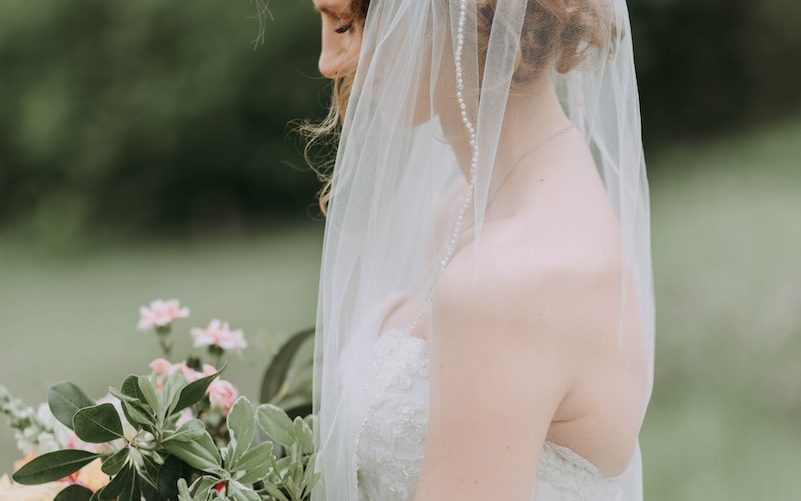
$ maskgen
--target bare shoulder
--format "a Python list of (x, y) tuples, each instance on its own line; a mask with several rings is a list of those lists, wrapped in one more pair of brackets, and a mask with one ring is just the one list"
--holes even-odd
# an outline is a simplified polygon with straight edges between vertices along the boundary
[(522, 221), (510, 221), (486, 228), (479, 247), (468, 246), (457, 254), (443, 276), (435, 297), (439, 321), (447, 323), (465, 323), (483, 331), (502, 330), (506, 341), (519, 337), (524, 342), (549, 342), (554, 349), (561, 347), (574, 352), (576, 344), (586, 346), (588, 340), (602, 341), (607, 334), (617, 332), (616, 302), (619, 298), (620, 260), (614, 243), (615, 235), (581, 231), (582, 221), (568, 221), (563, 225), (550, 226), (546, 223), (534, 228)]

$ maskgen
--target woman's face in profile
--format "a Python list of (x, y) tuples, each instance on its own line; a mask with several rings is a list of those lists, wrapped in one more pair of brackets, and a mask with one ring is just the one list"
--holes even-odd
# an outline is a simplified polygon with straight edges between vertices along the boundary
[(351, 8), (351, 0), (314, 0), (315, 9), (320, 13), (322, 22), (321, 51), (319, 61), (319, 71), (325, 78), (334, 79), (349, 71), (354, 71), (358, 58), (361, 45), (361, 28), (354, 20)]

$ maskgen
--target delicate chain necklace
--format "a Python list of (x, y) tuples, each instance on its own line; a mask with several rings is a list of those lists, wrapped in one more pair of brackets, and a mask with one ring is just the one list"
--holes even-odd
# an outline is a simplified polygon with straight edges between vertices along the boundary
[[(473, 200), (474, 191), (476, 183), (479, 160), (479, 150), (475, 128), (468, 114), (463, 92), (465, 87), (462, 72), (461, 58), (464, 44), (464, 30), (468, 0), (459, 0), (460, 8), (458, 19), (457, 42), (455, 49), (456, 93), (457, 100), (463, 125), (468, 134), (471, 151), (471, 159), (468, 185), (462, 198), (462, 204), (459, 209), (447, 244), (445, 254), (439, 263), (420, 310), (407, 330), (408, 334), (418, 326), (432, 302), (435, 291), (442, 275), (454, 256), (458, 239), (461, 233), (465, 215), (469, 206)], [(572, 128), (574, 124), (570, 125), (558, 131), (532, 147), (516, 160), (502, 181), (501, 186), (508, 178), (510, 174), (524, 158), (557, 137), (565, 133)], [(501, 185), (491, 194), (494, 197)]]
[[(416, 328), (430, 306), (439, 281), (446, 268), (454, 256), (456, 243), (461, 233), (463, 221), (466, 211), (472, 199), (476, 176), (477, 163), (477, 145), (474, 132), (471, 134), (471, 145), (474, 149), (473, 162), (471, 166), (471, 179), (468, 185), (466, 192), (463, 196), (463, 203), (458, 212), (446, 250), (446, 254), (440, 262), (423, 304), (408, 330), (409, 333)], [(524, 159), (547, 144), (574, 128), (572, 123), (557, 131), (539, 142), (520, 155), (512, 165), (489, 197), (486, 205), (489, 206), (503, 185), (507, 182), (511, 175)], [(466, 126), (470, 125), (468, 119)], [(457, 75), (461, 73), (457, 69)], [(463, 110), (463, 115), (467, 114)]]
[(574, 126), (572, 123), (552, 134), (530, 148), (521, 155), (517, 159), (508, 170), (487, 200), (486, 206), (489, 206), (492, 202), (502, 186), (510, 179), (511, 175), (520, 164), (526, 158), (531, 154), (537, 151), (552, 141), (574, 128)]

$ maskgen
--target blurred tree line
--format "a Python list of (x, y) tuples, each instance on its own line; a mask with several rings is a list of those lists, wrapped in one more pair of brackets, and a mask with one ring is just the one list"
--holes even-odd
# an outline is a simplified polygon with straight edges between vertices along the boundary
[[(72, 0), (68, 2), (5, 0), (0, 3), (0, 227), (37, 238), (72, 238), (90, 231), (191, 232), (199, 228), (238, 227), (289, 216), (316, 214), (315, 195), (318, 180), (304, 164), (299, 140), (289, 124), (293, 119), (322, 116), (326, 102), (326, 83), (316, 74), (319, 22), (309, 0), (273, 0), (264, 44), (253, 50), (257, 29), (254, 6), (246, 0), (194, 0), (191, 4), (165, 0)], [(630, 0), (647, 148), (653, 148), (670, 141), (768, 119), (798, 106), (801, 92), (794, 77), (801, 76), (801, 32), (796, 25), (801, 16), (801, 5), (795, 0), (730, 0), (722, 6), (718, 0)]]

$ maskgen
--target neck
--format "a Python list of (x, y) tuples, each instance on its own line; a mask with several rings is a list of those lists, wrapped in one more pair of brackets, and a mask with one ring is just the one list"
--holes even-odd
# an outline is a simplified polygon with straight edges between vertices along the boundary
[[(525, 90), (523, 95), (511, 95), (508, 99), (494, 161), (492, 178), (489, 189), (490, 195), (498, 189), (498, 195), (503, 196), (502, 192), (505, 187), (501, 185), (510, 175), (511, 171), (529, 163), (521, 160), (529, 160), (536, 155), (536, 151), (530, 151), (539, 142), (547, 138), (570, 123), (562, 108), (555, 90), (548, 78), (544, 78)], [(443, 122), (449, 140), (454, 150), (465, 179), (470, 178), (470, 166), (472, 151), (468, 143), (466, 134), (460, 119)], [(493, 152), (482, 151), (482, 155)]]

